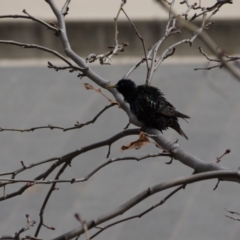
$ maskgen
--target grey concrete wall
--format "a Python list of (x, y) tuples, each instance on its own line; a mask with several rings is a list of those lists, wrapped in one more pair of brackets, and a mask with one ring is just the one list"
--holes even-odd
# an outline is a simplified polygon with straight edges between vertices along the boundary
[[(68, 34), (72, 47), (75, 51), (83, 56), (86, 56), (93, 52), (97, 54), (108, 51), (108, 46), (114, 44), (114, 23), (109, 21), (71, 21), (67, 23)], [(0, 39), (20, 41), (21, 42), (39, 44), (56, 50), (63, 54), (60, 40), (54, 35), (53, 31), (48, 30), (44, 27), (36, 23), (30, 22), (6, 22), (0, 22)], [(239, 48), (240, 36), (239, 30), (240, 26), (240, 22), (238, 19), (234, 20), (219, 20), (214, 23), (208, 31), (209, 35), (213, 38), (217, 45), (224, 49), (230, 54), (236, 54), (240, 52)], [(119, 38), (120, 42), (129, 42), (129, 46), (124, 53), (119, 53), (123, 56), (138, 56), (143, 54), (142, 44), (129, 23), (125, 21), (121, 21), (119, 24)], [(162, 36), (163, 37), (166, 24), (166, 20), (158, 21), (152, 21), (139, 21), (135, 22), (138, 29), (144, 38), (147, 47), (149, 47)], [(36, 58), (49, 57), (49, 54), (36, 49), (23, 49), (19, 47), (6, 45), (0, 45), (0, 59), (9, 58)], [(177, 56), (186, 56), (199, 55), (198, 48), (200, 46), (204, 47), (204, 45), (198, 38), (190, 49), (189, 46), (183, 45), (178, 47), (175, 54)], [(170, 37), (162, 47), (164, 50), (168, 44), (169, 45), (184, 38), (192, 36), (185, 29), (182, 34), (176, 34)]]

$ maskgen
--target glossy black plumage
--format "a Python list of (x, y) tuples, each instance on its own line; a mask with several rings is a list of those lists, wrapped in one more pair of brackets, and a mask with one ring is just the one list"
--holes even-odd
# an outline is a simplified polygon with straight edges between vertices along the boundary
[(173, 105), (166, 100), (162, 92), (157, 88), (152, 86), (142, 85), (137, 86), (132, 80), (126, 79), (122, 79), (114, 86), (123, 96), (125, 101), (129, 103), (131, 112), (136, 116), (137, 120), (141, 123), (143, 127), (155, 128), (161, 131), (165, 130), (169, 127), (173, 129), (183, 136), (188, 139), (186, 135), (182, 130), (178, 122), (178, 118), (190, 118), (190, 117), (177, 111)]

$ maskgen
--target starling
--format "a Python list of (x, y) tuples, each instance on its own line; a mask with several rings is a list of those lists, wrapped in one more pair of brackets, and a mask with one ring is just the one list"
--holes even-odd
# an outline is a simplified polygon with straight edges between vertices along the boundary
[(151, 86), (145, 85), (141, 85), (137, 86), (132, 80), (128, 79), (122, 79), (115, 85), (108, 85), (107, 88), (115, 88), (123, 95), (124, 99), (130, 106), (130, 110), (135, 117), (143, 128), (153, 128), (157, 129), (162, 132), (170, 127), (176, 131), (182, 136), (188, 139), (188, 138), (181, 128), (178, 122), (178, 118), (190, 118), (190, 117), (177, 111), (173, 105), (167, 101), (162, 92), (158, 88)]

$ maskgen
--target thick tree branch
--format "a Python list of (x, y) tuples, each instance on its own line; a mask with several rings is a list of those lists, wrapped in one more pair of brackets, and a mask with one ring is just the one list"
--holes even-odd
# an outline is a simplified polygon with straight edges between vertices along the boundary
[[(154, 129), (147, 129), (146, 133), (154, 139), (158, 145), (162, 147), (173, 154), (173, 157), (194, 170), (199, 173), (201, 172), (217, 170), (224, 170), (224, 168), (215, 163), (207, 163), (182, 150), (177, 144), (170, 142), (166, 139), (163, 136), (160, 132)], [(71, 49), (66, 32), (66, 28), (63, 16), (57, 8), (53, 0), (46, 0), (52, 9), (58, 20), (60, 27), (61, 34), (60, 35), (66, 54), (81, 67), (88, 68), (83, 58), (80, 57)], [(117, 90), (113, 89), (108, 89), (114, 96), (119, 103), (122, 108), (129, 116), (130, 122), (138, 126), (138, 123), (136, 123), (128, 105), (124, 102), (122, 97)], [(177, 19), (183, 26), (187, 25), (188, 27), (188, 22), (183, 19), (176, 14), (173, 10), (168, 7), (168, 11), (171, 11), (170, 18), (171, 18), (166, 29), (170, 34), (172, 30), (175, 30), (175, 26), (174, 19)], [(108, 82), (95, 73), (90, 67), (86, 71), (86, 76), (87, 76), (96, 83), (104, 88), (108, 83)], [(165, 36), (151, 48), (150, 52), (156, 56), (156, 51), (161, 43), (167, 37)], [(203, 36), (203, 32), (189, 22), (190, 26), (190, 30), (194, 32), (200, 36)], [(169, 27), (173, 19), (172, 27)], [(161, 3), (162, 4), (161, 0), (157, 0)], [(165, 7), (165, 1), (164, 4)]]
[[(100, 224), (116, 217), (123, 214), (130, 209), (145, 199), (157, 193), (167, 189), (181, 185), (184, 185), (200, 181), (217, 178), (228, 179), (231, 181), (234, 180), (237, 182), (240, 182), (240, 172), (231, 170), (223, 170), (219, 171), (211, 171), (209, 172), (196, 174), (189, 177), (184, 177), (175, 179), (168, 182), (164, 182), (151, 187), (140, 193), (117, 208), (112, 211), (93, 220), (87, 222), (87, 226), (89, 230), (99, 225)], [(85, 232), (81, 226), (77, 228), (72, 230), (71, 231), (53, 239), (54, 240), (59, 240), (70, 239), (75, 237)]]
[(111, 227), (120, 223), (128, 221), (136, 218), (140, 218), (142, 217), (154, 209), (160, 206), (164, 203), (172, 196), (180, 190), (185, 188), (184, 187), (187, 185), (182, 185), (171, 192), (163, 199), (157, 204), (154, 205), (148, 209), (144, 211), (139, 214), (122, 219), (114, 222), (103, 227), (101, 226), (96, 226), (95, 228), (101, 229), (98, 231), (89, 238), (92, 239), (98, 235), (105, 230)]
[[(77, 65), (86, 70), (84, 73), (89, 78), (94, 82), (100, 86), (104, 88), (109, 84), (109, 81), (107, 81), (100, 76), (96, 73), (87, 65), (85, 60), (81, 57), (76, 54), (71, 48), (68, 38), (66, 30), (66, 27), (63, 15), (61, 13), (58, 9), (54, 1), (52, 0), (46, 0), (46, 1), (49, 5), (57, 18), (60, 29), (60, 38), (62, 42), (66, 55), (74, 61)], [(107, 90), (112, 93), (117, 101), (120, 105), (123, 110), (128, 114), (129, 118), (132, 123), (137, 123), (133, 120), (135, 119), (130, 110), (129, 105), (124, 102), (121, 94), (119, 94), (117, 90), (113, 88)], [(138, 126), (137, 124), (134, 125)]]

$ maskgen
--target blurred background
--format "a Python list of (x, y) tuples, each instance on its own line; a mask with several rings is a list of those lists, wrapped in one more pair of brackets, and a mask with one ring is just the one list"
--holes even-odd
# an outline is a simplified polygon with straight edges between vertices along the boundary
[[(189, 138), (189, 142), (170, 129), (163, 134), (171, 141), (178, 139), (182, 148), (205, 161), (212, 162), (230, 147), (231, 153), (223, 158), (221, 164), (226, 167), (236, 169), (240, 166), (239, 157), (240, 127), (240, 85), (225, 69), (214, 69), (210, 71), (194, 71), (194, 68), (206, 66), (206, 60), (198, 51), (199, 46), (205, 47), (200, 41), (196, 40), (191, 48), (187, 45), (179, 47), (174, 55), (166, 60), (155, 73), (152, 83), (165, 93), (168, 100), (180, 111), (192, 117), (188, 122), (180, 121), (182, 128)], [(0, 127), (22, 129), (50, 124), (66, 127), (72, 127), (76, 121), (82, 123), (92, 119), (109, 102), (99, 94), (85, 89), (83, 83), (88, 82), (96, 86), (86, 78), (80, 80), (75, 73), (56, 71), (47, 68), (47, 60), (57, 65), (61, 62), (50, 55), (34, 49), (24, 49), (14, 46), (0, 45)], [(103, 240), (107, 239), (116, 240), (130, 239), (173, 240), (239, 240), (240, 232), (240, 223), (226, 218), (224, 208), (240, 212), (239, 197), (240, 197), (239, 184), (226, 182), (221, 182), (218, 188), (212, 191), (218, 181), (213, 180), (190, 185), (172, 197), (163, 205), (141, 218), (119, 224), (101, 233), (96, 239)], [(56, 227), (55, 232), (42, 227), (39, 237), (45, 239), (55, 237), (79, 226), (73, 214), (80, 213), (84, 220), (91, 220), (114, 209), (150, 186), (176, 178), (191, 175), (193, 170), (174, 160), (171, 166), (164, 164), (170, 159), (154, 158), (138, 162), (128, 161), (114, 163), (102, 169), (86, 182), (73, 184), (59, 184), (59, 191), (54, 191), (45, 210), (44, 219), (45, 224)], [(63, 132), (59, 130), (37, 130), (29, 133), (9, 132), (0, 132), (1, 172), (12, 171), (21, 167), (20, 161), (29, 164), (53, 157), (58, 157), (92, 143), (106, 139), (123, 130), (128, 122), (126, 114), (116, 106), (104, 113), (94, 124), (75, 131)], [(84, 58), (92, 52), (98, 54), (108, 51), (108, 46), (114, 43), (114, 19), (120, 4), (120, 0), (72, 0), (69, 13), (66, 17), (69, 38), (74, 50)], [(30, 214), (31, 218), (39, 223), (39, 212), (50, 185), (35, 185), (21, 195), (0, 203), (0, 235), (12, 235), (26, 225), (25, 214)], [(154, 1), (138, 0), (129, 0), (124, 8), (144, 38), (148, 48), (163, 35), (168, 16)], [(123, 52), (113, 58), (111, 66), (100, 66), (97, 62), (92, 65), (94, 70), (104, 78), (115, 83), (122, 77), (143, 54), (142, 45), (131, 26), (121, 13), (119, 25), (119, 39), (130, 44)], [(36, 23), (19, 19), (0, 19), (0, 39), (39, 44), (56, 50), (64, 54), (60, 41), (52, 32)], [(235, 1), (230, 5), (224, 5), (214, 18), (215, 22), (208, 32), (218, 45), (230, 54), (239, 54), (240, 1)], [(33, 16), (52, 22), (56, 20), (46, 2), (41, 0), (1, 0), (0, 15), (21, 14), (23, 9)], [(73, 160), (72, 165), (62, 174), (61, 179), (82, 178), (105, 161), (108, 149), (104, 147), (81, 155)], [(122, 139), (112, 145), (110, 157), (140, 156), (159, 151), (151, 144), (139, 150), (120, 151), (120, 147), (136, 139), (134, 136)], [(117, 219), (140, 213), (160, 201), (170, 191), (165, 191), (150, 197)], [(47, 169), (50, 165), (41, 165), (18, 175), (18, 179), (31, 179)], [(146, 67), (143, 63), (130, 77), (137, 83), (143, 85), (146, 75)], [(162, 47), (162, 51), (168, 45), (180, 40), (180, 35), (173, 35)], [(6, 195), (18, 189), (23, 184), (18, 184), (6, 187)], [(175, 11), (184, 12), (183, 5), (176, 3)], [(211, 6), (215, 1), (201, 0), (202, 5)], [(32, 228), (21, 236), (34, 234), (36, 229)], [(63, 1), (57, 0), (58, 5), (62, 7)], [(54, 179), (56, 171), (48, 178)], [(183, 36), (190, 37), (189, 33), (185, 32)], [(85, 239), (84, 235), (79, 239)]]
[[(106, 0), (102, 1), (96, 0), (91, 0), (87, 1), (81, 0), (72, 0), (69, 13), (66, 17), (69, 38), (73, 49), (84, 57), (93, 52), (97, 54), (108, 51), (108, 46), (114, 44), (114, 20), (120, 5), (120, 0)], [(147, 1), (143, 0), (129, 0), (124, 8), (127, 13), (136, 25), (139, 31), (144, 38), (147, 49), (160, 38), (164, 33), (168, 15), (154, 0)], [(56, 36), (50, 31), (46, 31), (46, 27), (40, 25), (28, 20), (7, 18), (0, 21), (0, 26), (2, 30), (0, 34), (1, 39), (10, 39), (27, 43), (33, 43), (43, 45), (57, 50), (63, 53), (60, 41), (56, 40)], [(238, 44), (240, 40), (238, 32), (239, 28), (239, 16), (240, 2), (235, 0), (233, 4), (225, 4), (216, 15), (212, 18), (215, 22), (208, 32), (216, 43), (224, 49), (230, 54), (239, 52)], [(17, 14), (22, 14), (24, 8), (29, 14), (49, 22), (55, 22), (55, 17), (48, 6), (45, 1), (39, 0), (23, 0), (19, 1), (11, 0), (6, 1), (2, 0), (5, 6), (0, 9), (0, 15)], [(119, 29), (119, 42), (129, 42), (131, 47), (125, 49), (123, 56), (141, 56), (143, 53), (141, 43), (123, 13), (120, 14)], [(1, 53), (0, 58), (30, 58), (35, 57), (40, 58), (49, 56), (49, 54), (33, 49), (25, 51), (18, 47), (0, 45), (0, 51)], [(205, 46), (197, 39), (194, 43), (191, 49), (186, 45), (181, 45), (175, 53), (175, 56), (194, 56), (199, 54), (198, 45)], [(182, 37), (188, 37), (192, 35), (188, 32), (183, 30), (182, 34), (175, 34), (169, 38), (167, 42), (162, 45), (162, 49), (182, 39)], [(180, 13), (184, 12), (186, 8), (184, 4), (179, 4), (180, 1), (176, 1), (175, 10)], [(217, 1), (213, 0), (201, 0), (202, 6), (211, 6)], [(64, 4), (64, 0), (57, 0), (59, 7)], [(197, 25), (201, 26), (201, 21), (194, 21)]]

